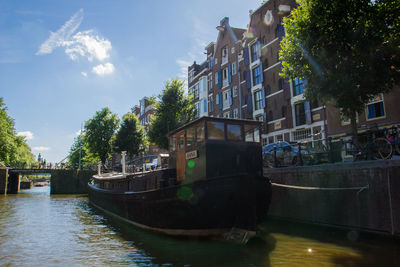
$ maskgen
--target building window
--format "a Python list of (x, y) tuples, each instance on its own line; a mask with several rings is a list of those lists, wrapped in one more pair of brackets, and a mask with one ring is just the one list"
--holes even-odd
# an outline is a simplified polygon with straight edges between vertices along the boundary
[(283, 90), (284, 86), (284, 79), (280, 78), (278, 81), (279, 90)]
[(253, 43), (255, 44), (251, 45), (251, 62), (252, 62), (256, 61), (259, 57), (259, 47), (258, 43)]
[(380, 94), (376, 95), (370, 99), (369, 103), (367, 105), (367, 118), (370, 119), (380, 118), (385, 116), (384, 104), (383, 95), (381, 92)]
[(295, 104), (295, 110), (296, 126), (302, 125), (306, 124), (306, 117), (304, 103), (302, 102), (303, 103)]
[(216, 72), (215, 75), (215, 84), (218, 85), (218, 72)]
[(190, 71), (189, 72), (189, 82), (190, 84), (193, 80), (194, 78), (194, 71), (192, 70)]
[(211, 96), (209, 96), (208, 107), (209, 113), (213, 112), (213, 97)]
[(236, 73), (236, 62), (233, 62), (232, 65), (232, 75), (235, 75)]
[(255, 110), (263, 109), (262, 108), (262, 103), (263, 99), (262, 98), (262, 94), (261, 90), (254, 92), (255, 106)]
[(237, 96), (237, 90), (238, 92), (237, 87), (238, 86), (234, 86), (233, 89), (233, 91), (232, 96), (235, 97)]
[(222, 52), (222, 57), (221, 64), (224, 64), (228, 62), (228, 48), (227, 46), (223, 48), (222, 49), (221, 54)]
[(199, 97), (199, 83), (198, 83), (193, 87), (192, 88), (192, 92), (191, 92), (193, 96), (194, 99), (198, 99)]
[(208, 74), (208, 82), (207, 80), (208, 84), (208, 89), (211, 90), (212, 88), (212, 84), (213, 86), (212, 81), (212, 73)]
[(304, 93), (305, 89), (304, 87), (304, 83), (302, 79), (296, 78), (293, 83), (293, 95), (296, 96)]
[(253, 86), (254, 86), (261, 83), (261, 76), (260, 69), (258, 66), (252, 69), (253, 81)]
[(229, 112), (224, 112), (223, 115), (224, 118), (229, 118)]
[(271, 93), (271, 89), (270, 85), (267, 85), (266, 88), (266, 95), (270, 95)]
[(233, 110), (233, 118), (238, 118), (238, 109), (237, 108)]
[(197, 119), (200, 115), (200, 103), (198, 102), (196, 103), (195, 104), (195, 110), (196, 114), (195, 115)]
[(261, 44), (264, 45), (268, 44), (266, 43), (266, 39), (265, 36), (262, 36), (261, 40)]
[(222, 87), (228, 86), (229, 85), (228, 76), (228, 68), (224, 68), (222, 71)]
[(222, 95), (223, 95), (223, 108), (224, 110), (230, 107), (230, 95), (229, 90), (225, 90), (227, 91), (224, 91)]

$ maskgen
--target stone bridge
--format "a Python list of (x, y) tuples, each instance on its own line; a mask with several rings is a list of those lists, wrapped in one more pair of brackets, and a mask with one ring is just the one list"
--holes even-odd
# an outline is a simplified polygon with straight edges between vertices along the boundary
[(20, 188), (20, 183), (22, 175), (39, 174), (50, 174), (51, 176), (50, 184), (51, 188), (50, 193), (53, 194), (83, 194), (87, 193), (87, 184), (89, 180), (95, 172), (86, 170), (76, 170), (54, 169), (23, 169), (1, 168), (0, 171), (0, 194), (15, 194), (19, 192)]

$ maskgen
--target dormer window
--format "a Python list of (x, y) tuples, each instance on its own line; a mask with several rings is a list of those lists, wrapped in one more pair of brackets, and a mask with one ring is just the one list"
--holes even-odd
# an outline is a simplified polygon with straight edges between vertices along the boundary
[(221, 53), (222, 55), (221, 64), (224, 64), (228, 62), (228, 48), (226, 45), (223, 49), (222, 47), (222, 51)]

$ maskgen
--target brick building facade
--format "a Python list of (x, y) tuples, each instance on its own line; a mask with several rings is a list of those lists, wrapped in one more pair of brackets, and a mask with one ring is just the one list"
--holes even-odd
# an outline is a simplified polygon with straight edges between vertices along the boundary
[[(251, 119), (263, 121), (262, 138), (263, 144), (281, 141), (309, 141), (317, 139), (326, 139), (328, 135), (343, 135), (350, 131), (349, 122), (342, 117), (339, 110), (332, 105), (323, 106), (316, 102), (310, 102), (305, 99), (304, 94), (307, 82), (300, 79), (288, 80), (280, 77), (282, 65), (279, 60), (280, 42), (285, 33), (282, 21), (297, 5), (295, 0), (268, 0), (254, 11), (250, 11), (250, 19), (246, 30), (231, 27), (227, 17), (223, 18), (217, 27), (218, 33), (217, 42), (211, 42), (206, 48), (207, 59), (203, 63), (191, 65), (188, 69), (188, 77), (189, 93), (193, 95), (198, 112), (198, 116), (208, 116)], [(359, 126), (366, 125), (375, 125), (382, 126), (400, 123), (400, 105), (398, 105), (400, 98), (400, 88), (396, 87), (392, 93), (376, 95), (367, 106), (364, 113), (359, 115)]]

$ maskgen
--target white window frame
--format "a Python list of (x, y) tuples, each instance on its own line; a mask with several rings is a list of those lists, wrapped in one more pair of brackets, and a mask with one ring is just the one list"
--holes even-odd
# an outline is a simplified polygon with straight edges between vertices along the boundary
[[(368, 104), (365, 105), (365, 116), (367, 121), (378, 120), (378, 119), (382, 119), (386, 118), (386, 110), (385, 106), (384, 97), (383, 93), (380, 93), (371, 98), (371, 99)], [(368, 105), (371, 105), (382, 102), (384, 115), (379, 117), (369, 118), (368, 117)], [(381, 99), (379, 100), (374, 100), (379, 96), (379, 94)]]
[(232, 63), (232, 75), (235, 75), (237, 72), (236, 65), (237, 67), (236, 62), (236, 61)]

